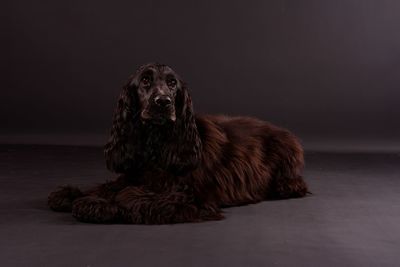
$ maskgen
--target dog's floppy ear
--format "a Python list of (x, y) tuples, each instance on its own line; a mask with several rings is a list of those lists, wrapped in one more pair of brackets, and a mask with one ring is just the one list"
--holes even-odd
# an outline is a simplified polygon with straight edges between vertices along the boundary
[(177, 93), (176, 98), (177, 120), (177, 131), (176, 135), (178, 139), (176, 143), (176, 157), (174, 157), (174, 161), (171, 165), (174, 170), (178, 173), (184, 173), (191, 170), (197, 166), (201, 159), (201, 142), (196, 123), (191, 97), (186, 84), (182, 82), (182, 88)]
[(107, 168), (112, 171), (118, 173), (127, 173), (132, 166), (132, 164), (134, 153), (134, 147), (131, 136), (134, 134), (134, 124), (137, 120), (139, 108), (136, 86), (131, 83), (132, 79), (131, 77), (127, 83), (123, 88), (118, 100), (117, 106), (114, 112), (113, 118), (113, 122), (109, 139), (104, 148), (104, 152)]
[(178, 115), (183, 119), (185, 119), (185, 117), (189, 117), (194, 115), (193, 107), (191, 97), (189, 93), (189, 88), (188, 90), (187, 84), (182, 81), (181, 80), (182, 88), (177, 92), (176, 101), (176, 107)]

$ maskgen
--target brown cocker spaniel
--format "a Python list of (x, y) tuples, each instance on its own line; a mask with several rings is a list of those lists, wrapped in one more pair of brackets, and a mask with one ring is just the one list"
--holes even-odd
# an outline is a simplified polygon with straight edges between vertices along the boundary
[(307, 187), (301, 175), (304, 163), (302, 147), (296, 137), (288, 131), (256, 118), (201, 115), (195, 115), (187, 86), (178, 75), (170, 67), (160, 64), (146, 64), (138, 69), (123, 89), (114, 115), (110, 138), (104, 151), (108, 169), (120, 174), (118, 178), (84, 192), (72, 186), (63, 186), (49, 195), (48, 204), (54, 211), (71, 211), (74, 217), (82, 222), (106, 223), (165, 224), (223, 219), (221, 208), (258, 202), (268, 199), (278, 199), (302, 197), (308, 193)]

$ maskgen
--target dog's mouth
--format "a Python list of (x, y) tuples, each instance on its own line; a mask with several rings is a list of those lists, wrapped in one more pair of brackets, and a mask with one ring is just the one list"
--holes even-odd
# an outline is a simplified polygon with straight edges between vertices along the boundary
[(168, 112), (153, 111), (143, 110), (141, 113), (141, 119), (143, 123), (150, 123), (159, 125), (170, 124), (174, 123), (176, 121), (176, 117), (175, 110), (171, 110)]

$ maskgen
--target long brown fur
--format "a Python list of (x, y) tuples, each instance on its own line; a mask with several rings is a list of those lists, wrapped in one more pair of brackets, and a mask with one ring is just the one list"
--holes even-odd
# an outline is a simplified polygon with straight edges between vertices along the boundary
[[(302, 197), (307, 194), (308, 189), (301, 175), (304, 165), (303, 150), (297, 138), (287, 130), (255, 118), (202, 115), (194, 115), (191, 99), (186, 84), (168, 66), (159, 64), (148, 64), (141, 67), (129, 80), (121, 94), (114, 117), (110, 140), (105, 147), (106, 164), (109, 169), (121, 175), (116, 179), (84, 192), (72, 186), (64, 186), (49, 195), (48, 204), (54, 211), (71, 211), (74, 217), (83, 222), (102, 223), (168, 224), (223, 219), (221, 208), (260, 202), (267, 199), (278, 199)], [(168, 114), (176, 114), (176, 121), (163, 124), (155, 124), (143, 121), (138, 114), (144, 110), (143, 97), (140, 93), (140, 78), (144, 71), (149, 68), (158, 73), (159, 81), (155, 88), (158, 90), (165, 85), (163, 73), (172, 72), (178, 81), (168, 94), (173, 96), (173, 107)]]

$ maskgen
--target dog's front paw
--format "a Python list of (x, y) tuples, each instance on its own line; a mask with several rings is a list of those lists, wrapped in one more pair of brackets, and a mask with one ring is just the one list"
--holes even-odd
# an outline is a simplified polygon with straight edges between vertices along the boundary
[(102, 198), (90, 196), (80, 198), (76, 199), (73, 203), (72, 210), (72, 215), (77, 219), (83, 222), (98, 223), (105, 223), (118, 222), (120, 215), (119, 208), (117, 205), (109, 203), (108, 201)]
[(77, 187), (67, 186), (61, 186), (55, 191), (49, 194), (48, 199), (48, 205), (52, 210), (57, 211), (66, 212), (70, 212), (72, 209), (72, 202), (76, 199), (82, 196), (83, 196), (83, 194)]

